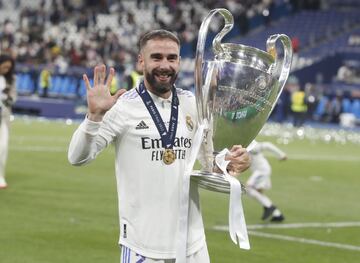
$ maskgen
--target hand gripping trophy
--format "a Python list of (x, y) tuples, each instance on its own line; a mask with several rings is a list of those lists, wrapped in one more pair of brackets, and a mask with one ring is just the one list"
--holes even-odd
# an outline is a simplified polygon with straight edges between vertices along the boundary
[[(199, 127), (203, 127), (201, 150), (206, 158), (206, 166), (200, 171), (192, 171), (191, 177), (200, 187), (217, 192), (230, 193), (229, 222), (229, 230), (231, 238), (236, 244), (238, 240), (240, 247), (248, 249), (249, 245), (241, 201), (241, 194), (245, 189), (240, 184), (238, 180), (227, 173), (226, 168), (227, 163), (224, 159), (226, 152), (218, 150), (237, 144), (248, 147), (266, 122), (280, 95), (289, 74), (292, 57), (292, 50), (290, 38), (283, 34), (276, 34), (269, 37), (266, 44), (267, 52), (245, 45), (230, 43), (221, 43), (222, 38), (233, 28), (233, 16), (227, 9), (213, 9), (202, 22), (199, 33), (195, 63), (195, 79), (197, 107), (199, 123)], [(225, 21), (223, 29), (217, 34), (212, 43), (213, 58), (204, 60), (205, 43), (210, 22), (215, 14), (221, 14)], [(279, 39), (282, 44), (284, 52), (277, 52), (276, 44)], [(215, 163), (224, 173), (213, 173), (213, 167)]]

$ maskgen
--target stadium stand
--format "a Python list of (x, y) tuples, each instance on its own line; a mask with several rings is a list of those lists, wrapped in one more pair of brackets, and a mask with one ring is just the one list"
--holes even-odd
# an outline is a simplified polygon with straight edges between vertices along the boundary
[[(193, 90), (193, 61), (197, 38), (197, 33), (203, 18), (213, 8), (224, 7), (230, 10), (234, 16), (235, 22), (234, 28), (223, 41), (245, 44), (265, 50), (266, 39), (272, 34), (285, 33), (292, 38), (295, 53), (291, 74), (299, 80), (299, 85), (314, 84), (318, 90), (317, 107), (312, 118), (321, 120), (318, 115), (324, 112), (324, 100), (331, 101), (339, 91), (343, 94), (342, 98), (343, 112), (355, 114), (359, 118), (357, 101), (360, 97), (359, 84), (356, 77), (360, 72), (356, 71), (354, 80), (350, 83), (337, 78), (337, 73), (342, 66), (350, 61), (360, 61), (360, 3), (355, 0), (301, 1), (294, 0), (220, 1), (212, 0), (202, 1), (188, 0), (166, 1), (139, 1), (45, 0), (22, 1), (2, 0), (0, 7), (0, 46), (2, 51), (13, 53), (17, 61), (17, 87), (20, 95), (19, 104), (24, 99), (42, 103), (39, 72), (44, 68), (51, 67), (51, 82), (48, 101), (52, 99), (71, 102), (84, 105), (86, 91), (81, 77), (83, 73), (92, 74), (92, 66), (101, 63), (116, 67), (119, 83), (127, 72), (132, 70), (137, 51), (136, 47), (139, 36), (150, 29), (160, 27), (177, 32), (182, 42), (182, 72), (177, 85), (183, 88)], [(211, 46), (211, 39), (223, 24), (220, 18), (213, 22), (207, 46)], [(280, 114), (280, 121), (288, 119), (288, 114)], [(284, 111), (288, 111), (286, 103), (281, 106)], [(283, 98), (282, 103), (287, 100)]]

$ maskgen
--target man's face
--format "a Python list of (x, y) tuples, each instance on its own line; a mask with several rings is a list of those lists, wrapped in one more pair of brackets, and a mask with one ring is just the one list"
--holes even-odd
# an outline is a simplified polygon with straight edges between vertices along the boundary
[(173, 84), (174, 84), (178, 74), (180, 64), (179, 47), (176, 42), (170, 39), (153, 39), (148, 41), (141, 51), (139, 57), (139, 61), (143, 68), (144, 72), (144, 78), (148, 88), (152, 91), (157, 94), (164, 94), (170, 91)]

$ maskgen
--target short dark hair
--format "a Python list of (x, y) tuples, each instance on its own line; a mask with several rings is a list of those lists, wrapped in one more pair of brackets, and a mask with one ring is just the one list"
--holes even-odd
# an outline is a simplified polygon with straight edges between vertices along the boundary
[(161, 29), (157, 30), (153, 30), (144, 34), (140, 39), (139, 44), (139, 51), (141, 51), (148, 41), (154, 39), (170, 39), (174, 41), (180, 48), (180, 41), (176, 34), (173, 33), (169, 31)]

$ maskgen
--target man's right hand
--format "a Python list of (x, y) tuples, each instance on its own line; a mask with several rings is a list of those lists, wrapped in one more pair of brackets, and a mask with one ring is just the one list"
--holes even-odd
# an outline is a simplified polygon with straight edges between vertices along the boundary
[(122, 89), (118, 90), (114, 95), (111, 95), (110, 90), (111, 83), (114, 76), (115, 76), (115, 72), (114, 68), (110, 68), (110, 72), (105, 83), (106, 75), (106, 66), (104, 65), (94, 67), (94, 85), (95, 86), (91, 87), (89, 80), (86, 74), (82, 75), (85, 82), (87, 91), (88, 115), (89, 120), (98, 122), (102, 121), (103, 117), (108, 110), (115, 104), (117, 100), (126, 90)]

